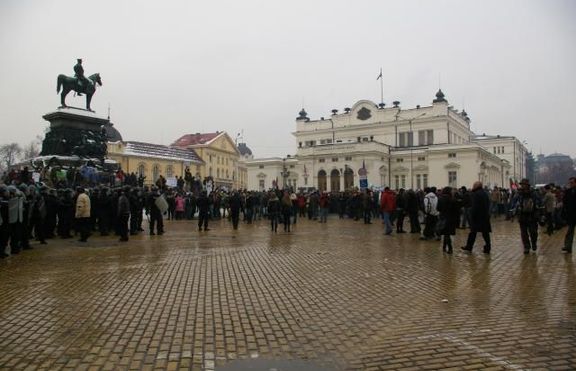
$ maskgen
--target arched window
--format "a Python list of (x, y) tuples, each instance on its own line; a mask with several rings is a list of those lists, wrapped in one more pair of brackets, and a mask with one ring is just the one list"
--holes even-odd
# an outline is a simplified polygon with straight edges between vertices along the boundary
[(339, 192), (340, 190), (340, 174), (339, 170), (335, 169), (334, 168), (331, 172), (330, 177), (330, 185), (331, 183), (330, 191), (333, 192)]
[(344, 187), (346, 190), (354, 187), (354, 172), (351, 168), (347, 167), (344, 171)]
[(320, 170), (318, 173), (318, 189), (321, 191), (326, 191), (327, 189), (327, 175), (325, 171), (324, 170)]
[(142, 177), (146, 176), (146, 172), (145, 165), (144, 163), (140, 163), (137, 168), (137, 175)]
[(160, 165), (156, 164), (153, 165), (152, 174), (153, 180), (155, 181), (159, 178), (160, 174)]
[(172, 165), (168, 165), (166, 168), (166, 177), (168, 178), (172, 178), (174, 174), (173, 167)]

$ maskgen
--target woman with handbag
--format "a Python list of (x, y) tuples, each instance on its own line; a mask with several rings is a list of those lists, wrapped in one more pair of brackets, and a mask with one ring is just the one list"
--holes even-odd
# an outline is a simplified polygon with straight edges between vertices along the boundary
[(453, 249), (451, 236), (455, 234), (459, 221), (460, 211), (460, 206), (452, 193), (452, 187), (445, 187), (443, 190), (438, 202), (437, 210), (439, 211), (439, 219), (436, 226), (437, 234), (443, 236), (442, 248), (444, 253), (453, 254)]

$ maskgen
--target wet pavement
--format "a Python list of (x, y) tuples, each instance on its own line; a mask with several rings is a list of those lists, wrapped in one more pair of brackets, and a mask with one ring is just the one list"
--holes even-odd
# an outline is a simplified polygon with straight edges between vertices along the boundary
[[(92, 237), (87, 244), (58, 239), (0, 262), (0, 369), (149, 370), (153, 369), (244, 370), (378, 370), (480, 369), (484, 370), (525, 369), (576, 370), (576, 258), (560, 253), (565, 229), (551, 237), (542, 235), (538, 252), (523, 256), (517, 224), (503, 221), (494, 222), (492, 255), (482, 255), (480, 240), (472, 255), (456, 251), (453, 256), (444, 255), (438, 242), (420, 241), (412, 234), (385, 236), (380, 221), (370, 225), (331, 217), (326, 225), (302, 219), (292, 233), (271, 234), (265, 221), (250, 225), (242, 224), (237, 232), (225, 221), (211, 222), (210, 231), (198, 233), (195, 222), (168, 222), (166, 236), (138, 236), (123, 244), (111, 237)], [(466, 237), (465, 231), (459, 231), (454, 246), (462, 246)]]

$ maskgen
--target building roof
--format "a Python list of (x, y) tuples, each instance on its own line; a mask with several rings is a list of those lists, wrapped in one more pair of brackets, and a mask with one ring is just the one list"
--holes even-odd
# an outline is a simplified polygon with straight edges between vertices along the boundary
[(107, 141), (112, 142), (122, 141), (122, 137), (119, 131), (115, 128), (114, 127), (112, 123), (109, 123), (109, 125), (105, 125), (105, 128), (107, 137)]
[(147, 157), (160, 158), (170, 160), (186, 161), (202, 163), (203, 162), (193, 149), (185, 149), (156, 144), (132, 141), (127, 141), (125, 144), (124, 154), (142, 157)]
[(212, 141), (219, 136), (225, 132), (217, 132), (211, 133), (202, 133), (188, 134), (184, 135), (175, 141), (172, 145), (173, 146), (181, 147), (185, 147), (197, 145), (203, 145), (208, 144)]
[(247, 147), (246, 143), (238, 143), (238, 150), (242, 156), (248, 155), (252, 155), (252, 153), (251, 149)]

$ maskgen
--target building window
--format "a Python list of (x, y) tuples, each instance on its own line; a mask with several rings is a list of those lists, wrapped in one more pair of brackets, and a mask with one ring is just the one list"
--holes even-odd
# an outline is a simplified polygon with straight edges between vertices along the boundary
[(171, 178), (175, 175), (173, 173), (173, 169), (172, 165), (168, 165), (166, 168), (166, 176), (167, 178)]
[(399, 134), (399, 147), (402, 147), (413, 146), (413, 132), (405, 132)]
[(221, 169), (217, 168), (217, 178), (220, 178), (220, 170)]
[(418, 159), (416, 160), (420, 161), (424, 161), (427, 159), (424, 157), (418, 157)]
[(325, 161), (325, 159), (324, 158), (320, 158), (319, 161), (320, 163), (324, 163)]
[(448, 185), (451, 187), (457, 187), (457, 175), (456, 171), (449, 171), (448, 174)]
[(209, 176), (212, 177), (213, 175), (213, 170), (211, 166), (209, 169)]
[(336, 157), (334, 158), (332, 158), (332, 162), (338, 162), (338, 158)]
[(419, 145), (430, 145), (434, 143), (434, 134), (433, 136), (434, 131), (432, 130), (420, 130), (419, 132), (418, 130), (419, 140)]
[(153, 181), (155, 181), (159, 178), (160, 172), (160, 166), (158, 164), (154, 164), (153, 167), (152, 171)]
[(423, 186), (422, 184), (423, 188), (429, 187), (428, 186), (428, 178), (427, 174), (423, 174), (422, 176), (423, 182)]
[(456, 158), (456, 153), (448, 153), (448, 158)]
[(226, 169), (226, 179), (229, 179), (229, 171), (230, 170)]
[(406, 188), (406, 175), (401, 175), (401, 188)]
[(396, 162), (400, 163), (403, 162), (403, 158), (398, 158), (397, 157)]
[(265, 181), (264, 179), (260, 179), (259, 182), (259, 187), (260, 191), (264, 191), (265, 189)]
[(395, 189), (399, 189), (399, 184), (400, 186), (399, 179), (400, 179), (399, 175), (395, 175)]
[(290, 165), (290, 168), (295, 168), (295, 165)]
[(263, 169), (264, 167), (264, 165), (259, 165), (259, 169)]
[(345, 156), (345, 161), (352, 161), (352, 157), (350, 156), (346, 157)]
[(505, 153), (504, 148), (506, 147), (502, 146), (501, 149), (501, 153), (504, 154)]
[(137, 175), (143, 177), (145, 176), (145, 165), (144, 163), (140, 163), (138, 166), (137, 171)]
[(422, 186), (421, 180), (421, 176), (422, 175), (418, 174), (416, 176), (416, 189), (422, 189), (421, 184)]

